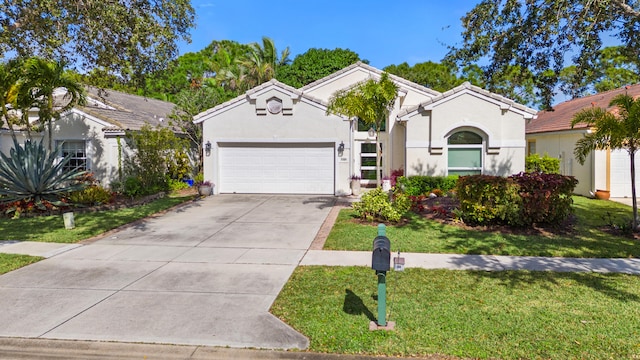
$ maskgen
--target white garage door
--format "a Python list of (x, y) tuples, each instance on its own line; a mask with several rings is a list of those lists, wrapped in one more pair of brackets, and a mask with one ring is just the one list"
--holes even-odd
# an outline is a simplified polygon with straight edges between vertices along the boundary
[[(631, 184), (630, 163), (630, 159), (627, 151), (623, 150), (615, 150), (611, 152), (611, 170), (610, 183), (611, 187), (610, 191), (611, 197), (631, 197)], [(640, 180), (638, 175), (640, 171), (640, 153), (636, 153), (635, 157), (636, 177), (636, 191), (640, 191)]]
[(287, 144), (220, 144), (219, 151), (219, 172), (220, 176), (219, 193), (269, 193), (292, 194), (334, 194), (334, 144), (329, 143), (315, 144), (306, 143), (302, 144)]

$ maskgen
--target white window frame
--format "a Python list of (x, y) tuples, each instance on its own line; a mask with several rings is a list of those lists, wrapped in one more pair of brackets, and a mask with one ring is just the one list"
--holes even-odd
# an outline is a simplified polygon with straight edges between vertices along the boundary
[[(77, 160), (84, 161), (84, 168), (81, 168), (81, 170), (88, 171), (89, 169), (89, 160), (87, 152), (88, 145), (86, 140), (78, 140), (70, 139), (68, 140), (58, 140), (57, 143), (60, 147), (60, 151), (59, 157), (60, 161), (65, 158), (64, 152), (65, 154), (65, 146), (72, 144), (77, 145), (82, 144), (84, 155), (79, 157), (77, 156), (72, 156), (70, 161)], [(62, 170), (66, 172), (67, 171), (73, 170), (71, 167), (65, 166)], [(80, 147), (74, 147), (72, 150), (78, 149)], [(69, 148), (66, 149), (69, 150)]]
[[(467, 129), (458, 129), (452, 133), (447, 139), (447, 174), (449, 175), (451, 171), (468, 171), (479, 172), (479, 174), (484, 174), (484, 162), (485, 164), (484, 151), (486, 141), (485, 137), (478, 133), (474, 131)], [(470, 167), (449, 167), (449, 149), (478, 149), (480, 152), (480, 166)], [(469, 132), (479, 136), (483, 141), (479, 144), (449, 144), (450, 137), (460, 132)]]

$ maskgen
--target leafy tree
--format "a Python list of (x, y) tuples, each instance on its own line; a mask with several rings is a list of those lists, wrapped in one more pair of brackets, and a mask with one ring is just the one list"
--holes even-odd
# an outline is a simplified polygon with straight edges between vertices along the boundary
[(629, 153), (630, 162), (633, 215), (633, 229), (637, 232), (638, 224), (638, 217), (635, 181), (635, 156), (640, 147), (640, 99), (635, 99), (627, 94), (620, 94), (613, 98), (608, 106), (616, 106), (618, 111), (607, 111), (607, 109), (596, 107), (584, 109), (576, 114), (572, 120), (571, 125), (584, 124), (593, 128), (593, 130), (577, 141), (574, 154), (579, 164), (584, 164), (587, 155), (594, 150), (615, 149), (624, 149)]
[[(20, 92), (25, 96), (31, 95), (36, 102), (35, 104), (39, 110), (39, 119), (41, 123), (47, 123), (48, 127), (48, 146), (50, 151), (53, 147), (52, 136), (52, 121), (59, 118), (62, 113), (72, 108), (77, 104), (83, 104), (85, 100), (84, 90), (80, 84), (74, 80), (72, 75), (64, 71), (65, 63), (61, 61), (55, 62), (47, 61), (41, 58), (31, 58), (26, 62), (25, 77), (25, 82), (20, 85)], [(65, 91), (62, 101), (54, 101), (54, 94), (57, 89), (61, 89)]]
[(12, 119), (10, 117), (8, 110), (8, 106), (15, 102), (21, 76), (22, 64), (17, 60), (13, 59), (6, 62), (0, 63), (0, 110), (1, 114), (0, 121), (0, 128), (6, 122), (13, 133)]
[(558, 77), (564, 66), (566, 54), (575, 53), (572, 59), (576, 67), (576, 78), (583, 78), (587, 69), (592, 68), (602, 45), (602, 36), (613, 34), (625, 44), (625, 50), (637, 57), (640, 50), (640, 28), (638, 20), (640, 16), (640, 3), (636, 0), (592, 0), (558, 1), (536, 0), (527, 1), (507, 0), (483, 0), (462, 18), (463, 32), (461, 45), (451, 48), (448, 58), (460, 64), (466, 65), (486, 58), (490, 64), (483, 67), (487, 80), (487, 89), (493, 91), (498, 76), (511, 66), (518, 66), (531, 72), (535, 81), (536, 93), (544, 107), (550, 107)]
[(293, 87), (298, 88), (306, 85), (331, 74), (361, 60), (358, 54), (348, 49), (337, 48), (332, 50), (326, 49), (311, 48), (304, 53), (296, 56), (291, 64), (278, 67), (276, 78), (280, 81)]
[(188, 30), (194, 26), (194, 10), (189, 0), (161, 1), (156, 0), (83, 1), (33, 0), (5, 0), (0, 17), (0, 57), (14, 51), (20, 57), (40, 56), (49, 59), (77, 60), (83, 68), (104, 67), (121, 74), (129, 69), (138, 82), (142, 74), (149, 73), (166, 66), (169, 60), (177, 56), (177, 41), (182, 40), (190, 41)]
[(381, 76), (379, 81), (371, 79), (359, 84), (353, 88), (340, 90), (333, 94), (330, 98), (326, 114), (341, 114), (350, 118), (356, 118), (368, 125), (376, 128), (376, 178), (377, 186), (380, 186), (380, 168), (381, 154), (382, 150), (380, 146), (379, 135), (382, 124), (388, 117), (389, 113), (393, 107), (397, 96), (398, 86), (391, 80), (385, 71)]
[(203, 164), (202, 131), (202, 124), (193, 124), (193, 117), (201, 112), (213, 107), (223, 101), (219, 100), (224, 96), (220, 94), (222, 88), (200, 87), (181, 91), (176, 95), (175, 100), (176, 106), (170, 116), (170, 125), (177, 127), (182, 131), (190, 142), (192, 147), (197, 149), (193, 157), (197, 160), (198, 166), (195, 173), (201, 172)]
[(605, 47), (600, 51), (597, 64), (598, 75), (599, 75), (594, 87), (597, 92), (602, 92), (620, 88), (626, 85), (640, 82), (640, 59), (629, 55), (623, 46)]
[[(168, 184), (167, 173), (188, 173), (188, 165), (183, 163), (185, 149), (189, 147), (185, 139), (178, 138), (170, 128), (159, 128), (155, 129), (146, 124), (140, 131), (132, 131), (127, 133), (128, 140), (130, 140), (135, 151), (134, 155), (126, 161), (126, 168), (129, 177), (137, 178), (143, 189), (143, 193), (149, 194), (168, 189)], [(183, 168), (183, 170), (175, 170), (178, 168)]]
[(428, 61), (410, 66), (405, 62), (399, 65), (391, 65), (382, 69), (387, 72), (432, 89), (441, 92), (447, 91), (464, 82), (464, 80), (458, 78), (456, 66), (445, 62), (439, 63)]

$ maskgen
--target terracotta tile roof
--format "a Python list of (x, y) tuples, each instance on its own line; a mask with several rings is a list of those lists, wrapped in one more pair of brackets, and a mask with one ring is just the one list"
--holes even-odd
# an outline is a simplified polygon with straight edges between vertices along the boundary
[[(580, 98), (570, 100), (559, 104), (553, 107), (553, 111), (540, 111), (536, 119), (530, 121), (526, 126), (526, 133), (528, 134), (571, 130), (571, 122), (574, 115), (583, 109), (591, 107), (597, 107), (606, 108), (610, 110), (609, 103), (615, 96), (626, 93), (635, 98), (640, 95), (640, 84), (636, 84), (597, 94)], [(585, 129), (588, 127), (584, 124), (578, 124), (572, 129)]]

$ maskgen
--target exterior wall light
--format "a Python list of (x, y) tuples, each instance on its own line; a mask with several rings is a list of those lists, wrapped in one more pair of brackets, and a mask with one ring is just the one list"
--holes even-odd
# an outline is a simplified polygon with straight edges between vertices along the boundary
[(338, 145), (337, 150), (338, 155), (341, 156), (343, 155), (345, 146), (343, 141), (340, 141), (342, 142)]
[(206, 156), (210, 156), (211, 152), (212, 145), (210, 141), (207, 141), (205, 144), (205, 152)]

